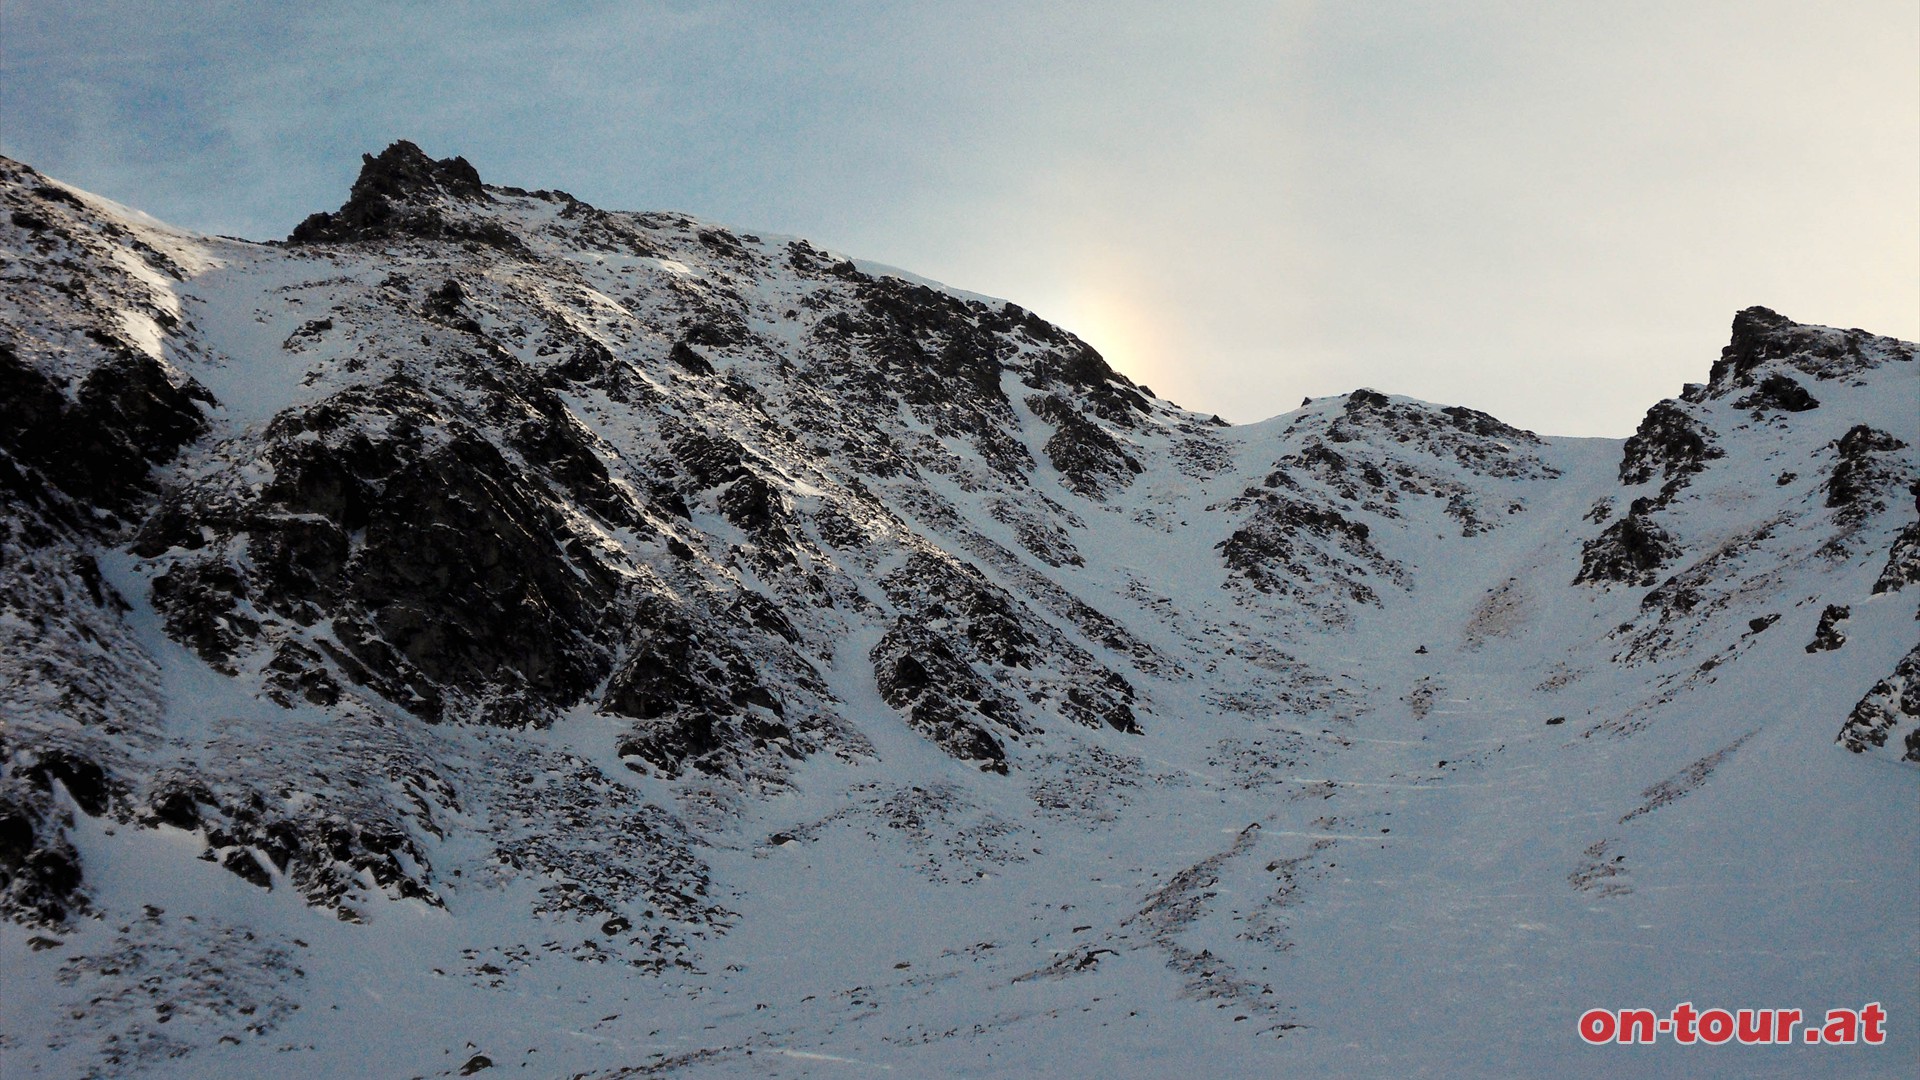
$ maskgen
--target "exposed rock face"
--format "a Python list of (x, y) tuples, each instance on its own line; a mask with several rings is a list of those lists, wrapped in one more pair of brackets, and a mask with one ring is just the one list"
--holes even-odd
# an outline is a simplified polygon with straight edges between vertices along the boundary
[[(637, 758), (672, 777), (688, 766), (712, 775), (739, 771), (742, 755), (770, 749), (797, 759), (818, 744), (786, 725), (787, 710), (779, 691), (762, 683), (752, 658), (727, 638), (700, 626), (689, 613), (675, 610), (665, 598), (651, 598), (633, 613), (635, 636), (628, 642), (624, 664), (614, 673), (601, 700), (599, 711), (642, 721), (618, 747), (622, 756)], [(798, 636), (775, 609), (766, 614), (783, 639)]]
[[(949, 707), (923, 703), (922, 684), (953, 701), (965, 702), (987, 720), (1017, 735), (1023, 730), (1019, 709), (998, 696), (997, 686), (1074, 723), (1132, 733), (1140, 731), (1131, 708), (1135, 692), (1127, 680), (1061, 631), (1038, 618), (1013, 595), (992, 585), (977, 567), (929, 553), (917, 553), (897, 571), (880, 580), (892, 603), (903, 614), (874, 651), (875, 670), (884, 696), (912, 699), (915, 714), (939, 715), (943, 724), (957, 724)], [(898, 676), (900, 657), (914, 658), (919, 671), (909, 668), (904, 682), (892, 677)], [(925, 638), (930, 628), (948, 643), (946, 649), (931, 648)], [(969, 747), (984, 747), (984, 742), (967, 736)]]
[(1839, 509), (1838, 518), (1845, 523), (1856, 523), (1868, 515), (1885, 509), (1888, 496), (1910, 478), (1909, 469), (1890, 457), (1894, 452), (1905, 449), (1908, 444), (1888, 433), (1861, 423), (1853, 427), (1834, 444), (1835, 462), (1826, 487), (1826, 506)]
[(1685, 404), (1669, 400), (1650, 409), (1633, 436), (1625, 442), (1619, 473), (1621, 483), (1629, 485), (1644, 484), (1657, 477), (1666, 481), (1684, 484), (1687, 477), (1704, 469), (1709, 461), (1723, 456), (1723, 452), (1712, 443), (1703, 424), (1688, 411)]
[(458, 157), (437, 161), (431, 159), (413, 143), (403, 140), (392, 144), (378, 156), (363, 155), (364, 168), (352, 191), (348, 205), (363, 204), (379, 198), (399, 200), (435, 195), (477, 201), (489, 200), (477, 171), (464, 158)]
[(1901, 531), (1892, 544), (1885, 565), (1872, 590), (1875, 595), (1897, 590), (1920, 581), (1920, 520)]
[[(123, 343), (102, 334), (100, 361), (80, 381), (71, 398), (54, 380), (23, 363), (13, 344), (0, 341), (0, 441), (16, 467), (31, 467), (71, 498), (110, 509), (124, 506), (143, 485), (152, 466), (169, 460), (184, 445), (206, 430), (201, 406), (212, 402), (206, 391), (190, 381), (177, 385), (153, 358), (135, 353)], [(89, 439), (76, 446), (73, 433), (86, 432)]]
[(1851, 712), (1836, 741), (1855, 753), (1891, 746), (1905, 761), (1920, 762), (1920, 645), (1902, 658), (1888, 677), (1877, 681)]
[(1267, 592), (1287, 588), (1294, 580), (1318, 580), (1330, 574), (1345, 580), (1354, 601), (1370, 604), (1377, 602), (1377, 592), (1364, 579), (1378, 575), (1391, 578), (1397, 568), (1369, 541), (1370, 529), (1365, 523), (1350, 520), (1334, 510), (1263, 492), (1255, 496), (1255, 508), (1248, 521), (1219, 545), (1228, 568), (1240, 572), (1254, 588)]
[(1812, 640), (1804, 647), (1807, 653), (1831, 651), (1839, 648), (1846, 643), (1846, 636), (1840, 626), (1851, 616), (1851, 609), (1845, 605), (1830, 604), (1822, 611)]
[(1365, 439), (1368, 434), (1380, 433), (1399, 443), (1414, 443), (1435, 457), (1451, 457), (1460, 465), (1491, 476), (1535, 474), (1539, 468), (1538, 462), (1529, 458), (1526, 449), (1540, 442), (1534, 433), (1509, 426), (1484, 413), (1458, 406), (1438, 408), (1418, 402), (1396, 401), (1376, 391), (1361, 389), (1347, 395), (1340, 415), (1328, 428), (1327, 440), (1338, 443)]
[(92, 906), (81, 888), (83, 877), (81, 860), (67, 834), (72, 818), (51, 799), (55, 780), (79, 803), (106, 810), (104, 773), (90, 761), (54, 747), (43, 754), (22, 755), (12, 747), (0, 743), (0, 761), (7, 765), (10, 791), (0, 797), (0, 899), (11, 917), (28, 925), (55, 926), (63, 924), (71, 915), (88, 913)]
[(163, 333), (180, 320), (161, 282), (184, 272), (169, 256), (142, 241), (129, 261), (115, 260), (110, 253), (129, 246), (127, 232), (91, 214), (83, 201), (65, 189), (40, 182), (30, 169), (0, 160), (0, 179), (14, 212), (13, 237), (35, 262), (63, 268), (46, 274), (9, 273), (13, 316), (0, 323), (0, 468), (0, 482), (9, 497), (58, 515), (58, 502), (98, 508), (107, 515), (96, 522), (89, 513), (78, 525), (105, 523), (148, 489), (149, 472), (206, 431), (205, 407), (214, 403), (206, 388), (164, 364), (153, 348), (135, 342), (140, 330)]
[(1580, 571), (1573, 580), (1575, 584), (1591, 582), (1614, 582), (1643, 585), (1652, 585), (1657, 574), (1679, 551), (1671, 535), (1650, 520), (1657, 507), (1651, 499), (1635, 499), (1628, 512), (1583, 546)]
[(1320, 626), (1345, 626), (1359, 607), (1380, 607), (1385, 594), (1409, 589), (1413, 582), (1407, 567), (1378, 541), (1383, 526), (1392, 535), (1435, 527), (1465, 539), (1492, 533), (1528, 509), (1517, 493), (1528, 482), (1554, 479), (1560, 472), (1538, 455), (1539, 437), (1469, 409), (1438, 407), (1363, 389), (1341, 398), (1320, 399), (1285, 427), (1289, 451), (1272, 458), (1264, 477), (1222, 505), (1235, 516), (1235, 529), (1216, 545), (1235, 585), (1242, 582), (1256, 594), (1279, 598)]
[[(215, 664), (229, 665), (241, 644), (324, 625), (347, 676), (428, 717), (491, 707), (496, 698), (518, 701), (521, 709), (574, 701), (606, 674), (612, 637), (604, 621), (616, 590), (616, 573), (596, 557), (592, 541), (567, 518), (573, 504), (598, 508), (617, 526), (635, 519), (571, 424), (551, 423), (514, 463), (472, 425), (484, 416), (459, 417), (409, 379), (351, 389), (276, 417), (263, 434), (274, 478), (256, 491), (202, 487), (165, 506), (143, 531), (133, 550), (167, 568), (157, 579), (155, 601), (174, 633)], [(502, 394), (501, 410), (526, 404)]]
[(0, 331), (0, 910), (29, 925), (54, 926), (96, 909), (87, 891), (83, 862), (70, 837), (76, 816), (126, 816), (131, 808), (131, 759), (148, 736), (157, 695), (156, 673), (124, 621), (132, 605), (102, 573), (99, 551), (144, 511), (156, 486), (153, 473), (206, 431), (211, 395), (188, 375), (167, 366), (144, 336), (180, 326), (168, 285), (185, 273), (176, 250), (153, 245), (94, 212), (87, 200), (11, 161), (0, 159), (0, 198), (12, 211), (0, 232), (8, 250)]
[(1124, 484), (1141, 470), (1141, 465), (1095, 422), (1084, 418), (1060, 397), (1035, 395), (1026, 399), (1026, 404), (1035, 416), (1055, 427), (1055, 432), (1045, 443), (1044, 450), (1048, 460), (1077, 494), (1097, 498), (1109, 487)]
[(1857, 329), (1846, 330), (1802, 325), (1764, 307), (1751, 307), (1736, 314), (1730, 341), (1713, 367), (1705, 391), (1709, 396), (1722, 396), (1757, 386), (1763, 395), (1769, 382), (1779, 388), (1784, 372), (1762, 370), (1781, 367), (1822, 380), (1842, 379), (1882, 363), (1881, 356), (1889, 355), (1894, 362), (1910, 362), (1914, 354), (1913, 345)]
[(378, 155), (363, 155), (363, 168), (346, 203), (336, 213), (318, 212), (298, 224), (288, 240), (294, 244), (355, 242), (400, 237), (475, 241), (496, 247), (520, 251), (524, 245), (508, 228), (469, 216), (461, 204), (492, 202), (475, 169), (462, 157), (435, 161), (409, 141), (398, 141)]
[(870, 653), (877, 685), (886, 702), (906, 714), (913, 728), (957, 759), (978, 763), (983, 770), (1006, 774), (1005, 749), (988, 728), (997, 719), (1017, 716), (1016, 709), (957, 656), (945, 639), (904, 621), (895, 625)]
[(1791, 412), (1802, 412), (1818, 407), (1819, 403), (1797, 380), (1784, 374), (1774, 373), (1763, 378), (1754, 392), (1735, 402), (1735, 407), (1755, 409), (1758, 413), (1772, 410)]

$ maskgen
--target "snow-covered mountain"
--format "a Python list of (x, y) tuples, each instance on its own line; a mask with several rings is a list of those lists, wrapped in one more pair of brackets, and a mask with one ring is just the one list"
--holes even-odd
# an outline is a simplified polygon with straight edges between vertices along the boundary
[[(1920, 1052), (1920, 769), (1920, 373), (1911, 343), (1744, 310), (1707, 380), (1655, 405), (1629, 440), (1543, 438), (1478, 412), (1361, 390), (1245, 427), (1182, 410), (1113, 371), (1090, 346), (1027, 311), (782, 237), (748, 235), (676, 214), (603, 212), (564, 193), (486, 186), (471, 166), (398, 143), (367, 163), (346, 204), (270, 244), (191, 234), (0, 160), (0, 887), (0, 1070), (11, 1075), (739, 1076), (1593, 1075), (1907, 1075)], [(1671, 1007), (1886, 1008), (1890, 1038), (1880, 1047), (1586, 1047), (1574, 1027), (1586, 1008)]]

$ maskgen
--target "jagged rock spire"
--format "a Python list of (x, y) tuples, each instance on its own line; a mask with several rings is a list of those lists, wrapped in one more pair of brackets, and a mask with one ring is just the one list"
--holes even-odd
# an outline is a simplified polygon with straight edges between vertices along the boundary
[(363, 154), (363, 166), (346, 202), (337, 212), (312, 214), (293, 230), (289, 243), (339, 242), (387, 237), (397, 233), (426, 237), (463, 235), (474, 230), (456, 226), (440, 208), (445, 204), (491, 202), (477, 171), (463, 156), (435, 160), (410, 141), (399, 139), (376, 156)]

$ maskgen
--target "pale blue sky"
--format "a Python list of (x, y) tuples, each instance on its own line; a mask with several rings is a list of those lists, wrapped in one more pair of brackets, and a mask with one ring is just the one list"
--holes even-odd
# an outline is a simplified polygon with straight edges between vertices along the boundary
[(1126, 371), (1183, 404), (1247, 422), (1359, 385), (1476, 407), (1547, 433), (1624, 435), (1649, 403), (1705, 376), (1737, 307), (1765, 303), (1793, 317), (1920, 338), (1920, 8), (1908, 1), (1846, 3), (831, 3), (258, 3), (7, 0), (0, 8), (0, 153), (183, 226), (259, 238), (283, 236), (306, 213), (342, 202), (363, 153), (407, 137), (437, 156), (466, 155), (490, 182), (562, 188), (608, 209), (679, 209), (746, 228), (785, 232), (1024, 304), (1082, 333)]

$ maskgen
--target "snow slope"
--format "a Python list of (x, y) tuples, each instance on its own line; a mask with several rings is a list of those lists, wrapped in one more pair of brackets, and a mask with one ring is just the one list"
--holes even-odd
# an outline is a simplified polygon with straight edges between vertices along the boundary
[[(1552, 1075), (1903, 1076), (1916, 1058), (1920, 535), (1920, 383), (1911, 344), (1745, 310), (1707, 380), (1654, 407), (1632, 440), (1544, 439), (1479, 413), (1361, 390), (1235, 428), (1152, 398), (1071, 335), (1021, 310), (780, 238), (753, 237), (678, 215), (606, 213), (561, 194), (484, 186), (469, 165), (398, 144), (368, 163), (347, 204), (273, 245), (195, 236), (0, 161), (0, 499), (0, 900), (0, 1061), (7, 1076), (591, 1075), (778, 1076)], [(1878, 1047), (1585, 1047), (1574, 1024), (1586, 1008), (1671, 1007), (1886, 1007), (1890, 1039)]]

